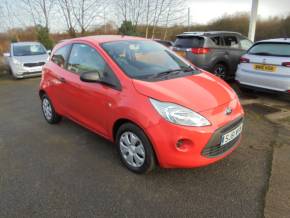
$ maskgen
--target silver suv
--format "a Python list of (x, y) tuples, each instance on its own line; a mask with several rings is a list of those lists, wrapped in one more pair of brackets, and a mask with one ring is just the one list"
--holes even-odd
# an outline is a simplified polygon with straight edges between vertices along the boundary
[(226, 80), (234, 77), (240, 57), (252, 46), (253, 42), (252, 42), (244, 36), (239, 33), (235, 32), (219, 31), (213, 31), (209, 32), (184, 32), (183, 34), (177, 35), (177, 37), (173, 47), (173, 50), (181, 56), (185, 57), (187, 59), (197, 66), (218, 76)]

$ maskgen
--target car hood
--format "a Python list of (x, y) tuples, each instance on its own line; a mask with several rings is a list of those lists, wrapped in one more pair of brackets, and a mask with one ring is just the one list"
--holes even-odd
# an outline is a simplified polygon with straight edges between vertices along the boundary
[(13, 58), (22, 63), (34, 63), (43, 62), (47, 62), (48, 56), (48, 54), (42, 54), (44, 55), (39, 55), (23, 56), (13, 56)]
[(137, 80), (133, 80), (133, 83), (137, 91), (142, 94), (160, 101), (170, 102), (178, 104), (184, 106), (193, 110), (199, 112), (205, 111), (227, 103), (232, 100), (237, 98), (237, 96), (230, 86), (220, 79), (208, 73), (200, 73), (200, 74), (178, 78), (155, 82), (149, 82)]

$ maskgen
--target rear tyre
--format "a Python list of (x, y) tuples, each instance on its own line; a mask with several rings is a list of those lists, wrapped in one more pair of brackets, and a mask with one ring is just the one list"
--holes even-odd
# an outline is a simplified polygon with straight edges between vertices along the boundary
[(212, 72), (213, 74), (223, 79), (223, 80), (227, 80), (228, 78), (229, 71), (227, 66), (223, 63), (218, 63), (213, 67)]
[(61, 121), (62, 117), (56, 113), (51, 101), (50, 100), (47, 95), (46, 96), (45, 94), (41, 96), (42, 110), (44, 117), (48, 123), (53, 124), (59, 123)]
[(118, 130), (116, 136), (116, 143), (119, 154), (122, 162), (127, 168), (135, 173), (140, 173), (138, 174), (147, 173), (151, 171), (155, 168), (156, 163), (155, 159), (155, 155), (151, 144), (148, 138), (145, 134), (142, 129), (135, 125), (131, 123), (124, 123)]

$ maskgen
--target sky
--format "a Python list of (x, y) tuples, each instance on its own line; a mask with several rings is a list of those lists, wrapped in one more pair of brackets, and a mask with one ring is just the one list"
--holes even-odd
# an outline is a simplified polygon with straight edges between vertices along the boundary
[[(185, 3), (184, 8), (190, 8), (190, 23), (193, 24), (199, 23), (200, 24), (204, 24), (221, 17), (226, 14), (229, 15), (234, 14), (238, 12), (246, 12), (250, 13), (252, 0), (184, 0)], [(281, 16), (290, 15), (290, 0), (259, 0), (258, 16), (263, 19), (270, 17), (277, 16)], [(25, 25), (31, 25), (32, 21), (25, 13), (21, 13), (21, 9), (15, 6), (15, 2), (16, 3), (20, 3), (20, 0), (0, 0), (0, 3), (6, 1), (10, 3), (14, 3), (13, 6), (19, 10), (13, 12), (17, 17), (17, 19), (13, 21), (14, 27), (17, 27)], [(50, 22), (50, 28), (53, 32), (64, 31), (64, 23), (60, 22), (61, 18), (61, 14), (54, 14), (53, 18)], [(0, 31), (7, 29), (4, 26), (0, 21)], [(7, 19), (6, 15), (2, 15), (2, 19)], [(183, 24), (187, 24), (187, 20), (188, 19), (184, 19)], [(186, 9), (185, 17), (187, 18), (187, 9)], [(1, 16), (0, 19), (1, 22)]]
[[(191, 23), (199, 23), (203, 24), (220, 17), (225, 14), (234, 14), (237, 12), (250, 12), (251, 8), (252, 0), (188, 0), (188, 7), (190, 8), (191, 18)], [(259, 0), (258, 16), (262, 18), (267, 18), (271, 16), (282, 16), (290, 14), (290, 0)]]

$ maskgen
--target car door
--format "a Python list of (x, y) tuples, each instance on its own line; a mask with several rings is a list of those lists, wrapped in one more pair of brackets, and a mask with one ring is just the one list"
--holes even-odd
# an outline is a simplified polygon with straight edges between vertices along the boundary
[(68, 101), (65, 94), (67, 88), (67, 84), (65, 82), (65, 77), (67, 77), (66, 67), (67, 61), (68, 56), (71, 48), (71, 44), (68, 44), (56, 49), (53, 54), (51, 58), (51, 59), (47, 65), (43, 70), (46, 71), (46, 80), (50, 82), (49, 83), (47, 90), (48, 94), (59, 113), (63, 115), (67, 115), (69, 109), (67, 101)]
[(239, 37), (233, 34), (225, 34), (223, 38), (224, 38), (224, 45), (228, 54), (230, 63), (230, 70), (232, 73), (236, 71), (237, 67), (238, 63), (239, 65), (239, 60), (241, 56), (243, 51), (241, 50), (239, 42)]
[[(120, 84), (117, 78), (104, 59), (94, 47), (88, 44), (82, 43), (74, 43), (72, 47), (67, 65), (67, 74), (71, 75), (66, 77), (66, 84), (69, 91), (66, 92), (66, 96), (69, 100), (70, 114), (71, 118), (90, 129), (103, 135), (108, 136), (108, 122), (112, 111), (112, 107), (116, 104), (116, 100), (120, 94)], [(103, 82), (101, 83), (90, 83), (81, 81), (80, 78), (81, 74), (86, 72), (98, 72)]]

